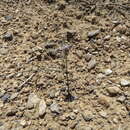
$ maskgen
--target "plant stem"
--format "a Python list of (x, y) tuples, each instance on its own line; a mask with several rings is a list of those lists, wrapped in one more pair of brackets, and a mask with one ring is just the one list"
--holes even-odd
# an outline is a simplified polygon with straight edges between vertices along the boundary
[(65, 55), (65, 65), (66, 71), (65, 69), (66, 77), (66, 85), (68, 88), (67, 93), (68, 91), (68, 96), (70, 93), (69, 82), (68, 69), (68, 65), (67, 56), (68, 56), (66, 52)]

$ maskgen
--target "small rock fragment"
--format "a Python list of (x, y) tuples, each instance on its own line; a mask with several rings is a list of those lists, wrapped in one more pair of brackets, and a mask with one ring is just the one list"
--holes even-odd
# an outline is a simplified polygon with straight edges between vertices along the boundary
[(89, 70), (93, 69), (96, 65), (97, 63), (95, 59), (91, 59), (88, 64), (88, 70)]
[(119, 87), (109, 87), (108, 89), (107, 87), (107, 92), (112, 96), (114, 96), (121, 93), (121, 91)]
[(125, 101), (126, 97), (125, 96), (121, 96), (119, 97), (118, 97), (117, 101), (123, 103)]
[(11, 100), (15, 99), (18, 95), (18, 93), (13, 93), (10, 98)]
[(92, 56), (93, 55), (89, 53), (85, 56), (85, 60), (88, 62), (91, 60)]
[(110, 101), (108, 97), (103, 95), (101, 96), (99, 96), (98, 101), (99, 103), (107, 108), (110, 106)]
[(37, 95), (36, 95), (33, 93), (31, 93), (28, 98), (27, 107), (29, 109), (33, 108), (38, 104), (40, 100)]
[(20, 120), (20, 125), (24, 127), (28, 124), (27, 123), (26, 120)]
[(98, 30), (93, 30), (95, 31), (88, 32), (88, 38), (91, 38), (97, 36), (100, 32), (99, 28)]
[(58, 104), (55, 102), (52, 103), (54, 104), (51, 104), (50, 108), (52, 112), (59, 114), (60, 113), (60, 109)]
[(130, 102), (127, 102), (126, 105), (127, 110), (130, 111)]
[(6, 48), (0, 48), (0, 53), (1, 55), (5, 55), (8, 54), (8, 49)]
[(104, 111), (100, 111), (99, 113), (101, 117), (106, 118), (107, 118), (107, 113)]
[(83, 119), (86, 121), (91, 121), (93, 118), (93, 116), (91, 112), (89, 111), (84, 111), (82, 114)]
[(3, 96), (1, 99), (4, 103), (8, 102), (10, 97), (10, 94), (7, 93), (4, 95)]
[(111, 74), (112, 74), (112, 70), (110, 69), (105, 69), (103, 73), (107, 76)]
[(108, 35), (104, 37), (104, 40), (110, 40), (111, 36), (112, 35)]
[(76, 31), (70, 30), (72, 31), (68, 31), (66, 35), (67, 39), (67, 41), (73, 40), (76, 33)]
[(125, 79), (121, 79), (121, 83), (120, 81), (121, 86), (125, 86), (123, 87), (128, 86), (130, 85), (130, 81), (129, 81)]
[(3, 18), (6, 18), (4, 19), (8, 21), (13, 19), (13, 16), (9, 15), (7, 15)]
[(7, 32), (7, 33), (3, 35), (3, 39), (6, 41), (12, 41), (13, 39), (13, 34), (9, 32)]
[(46, 112), (46, 104), (44, 100), (42, 99), (39, 104), (39, 116), (44, 116)]
[(71, 112), (69, 116), (71, 120), (75, 120), (76, 118), (76, 114), (72, 112), (72, 114)]
[(47, 43), (43, 46), (47, 49), (52, 49), (53, 47), (53, 50), (56, 46), (56, 43)]
[(6, 116), (16, 116), (14, 115), (18, 112), (17, 111), (16, 109), (9, 109), (6, 114)]
[(55, 98), (55, 89), (51, 89), (49, 92), (49, 96), (51, 99)]

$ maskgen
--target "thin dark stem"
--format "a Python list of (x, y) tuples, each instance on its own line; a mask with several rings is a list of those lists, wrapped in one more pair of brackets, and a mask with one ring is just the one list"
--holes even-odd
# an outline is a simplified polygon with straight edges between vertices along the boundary
[(65, 62), (66, 66), (65, 64), (66, 71), (65, 69), (66, 77), (66, 84), (68, 88), (67, 93), (68, 91), (68, 96), (70, 94), (69, 81), (68, 69), (68, 65), (67, 62), (68, 64), (67, 57), (67, 53), (65, 53), (65, 59), (66, 61)]

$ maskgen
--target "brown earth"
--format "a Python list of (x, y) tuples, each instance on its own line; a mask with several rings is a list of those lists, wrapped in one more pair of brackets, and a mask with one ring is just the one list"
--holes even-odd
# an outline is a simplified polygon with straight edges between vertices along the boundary
[[(25, 1), (5, 0), (1, 0), (0, 3), (0, 130), (82, 130), (130, 130), (130, 4), (129, 0), (103, 0), (96, 1), (88, 0), (89, 1), (82, 0), (31, 0)], [(71, 93), (74, 98), (72, 101), (66, 101), (67, 94), (67, 90), (65, 74), (65, 63), (64, 51), (56, 51), (66, 45), (72, 45), (72, 47), (69, 51), (67, 60), (69, 78), (68, 79)]]

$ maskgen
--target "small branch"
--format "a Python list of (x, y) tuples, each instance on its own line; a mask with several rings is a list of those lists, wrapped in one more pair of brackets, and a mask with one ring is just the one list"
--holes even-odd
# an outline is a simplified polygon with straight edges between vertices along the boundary
[(32, 75), (21, 84), (19, 85), (17, 91), (20, 91), (29, 80), (31, 80), (36, 73), (33, 73)]

